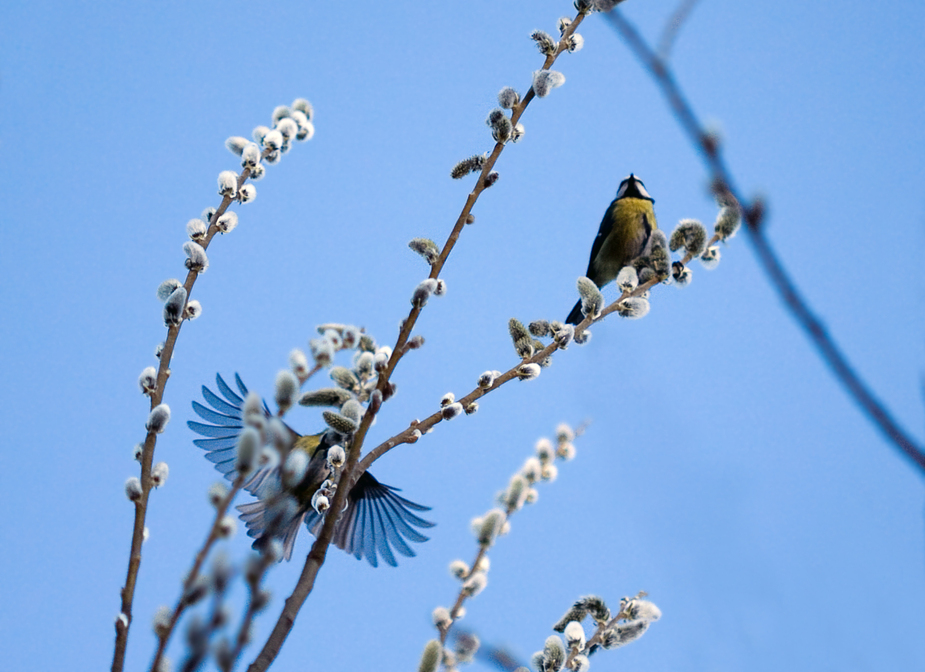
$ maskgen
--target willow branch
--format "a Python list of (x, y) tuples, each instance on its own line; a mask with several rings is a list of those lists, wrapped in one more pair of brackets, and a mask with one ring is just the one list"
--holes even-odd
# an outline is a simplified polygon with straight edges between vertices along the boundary
[[(121, 591), (121, 613), (116, 622), (116, 637), (111, 672), (123, 672), (128, 635), (132, 619), (132, 609), (135, 589), (142, 558), (141, 554), (149, 496), (153, 486), (151, 475), (157, 435), (155, 431), (148, 431), (143, 447), (141, 459), (141, 475), (142, 495), (135, 503), (135, 513), (130, 553), (125, 584)], [(162, 403), (166, 386), (170, 373), (170, 363), (183, 321), (176, 325), (168, 327), (166, 340), (159, 356), (159, 365), (156, 381), (156, 387), (151, 395), (151, 410)], [(219, 230), (218, 220), (235, 199), (226, 195), (211, 218), (205, 237), (199, 243), (205, 251)], [(187, 293), (188, 301), (199, 274), (197, 270), (190, 270), (183, 285)], [(238, 178), (236, 194), (240, 192), (241, 187), (251, 174), (251, 168), (244, 168)], [(260, 159), (270, 153), (265, 149)]]
[(183, 612), (190, 604), (187, 598), (197, 581), (204, 563), (212, 547), (221, 536), (220, 530), (222, 521), (231, 503), (244, 485), (245, 477), (240, 474), (236, 479), (231, 489), (216, 507), (216, 514), (208, 535), (201, 548), (197, 553), (192, 567), (183, 582), (181, 595), (176, 604), (172, 613), (171, 619), (163, 634), (159, 635), (159, 642), (154, 658), (150, 667), (151, 672), (156, 672), (161, 669), (160, 664), (169, 641)]

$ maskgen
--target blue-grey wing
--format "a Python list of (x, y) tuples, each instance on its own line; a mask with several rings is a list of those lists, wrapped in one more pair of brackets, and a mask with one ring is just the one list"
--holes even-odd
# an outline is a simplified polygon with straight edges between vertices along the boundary
[[(192, 420), (187, 422), (188, 427), (200, 435), (207, 438), (195, 439), (192, 443), (206, 451), (205, 457), (215, 464), (215, 468), (230, 481), (234, 481), (237, 476), (235, 465), (237, 439), (244, 427), (242, 409), (248, 390), (236, 372), (234, 380), (239, 392), (232, 389), (224, 380), (220, 374), (216, 374), (216, 385), (221, 397), (203, 384), (202, 389), (203, 398), (210, 406), (193, 401), (192, 406), (195, 413), (207, 423)], [(249, 481), (246, 487), (249, 491), (266, 477), (265, 470), (259, 470)], [(263, 408), (265, 417), (270, 418), (270, 411), (264, 401)]]
[[(386, 564), (397, 566), (395, 552), (412, 558), (416, 554), (408, 542), (421, 543), (430, 539), (414, 528), (430, 528), (435, 524), (416, 515), (413, 511), (429, 511), (430, 507), (419, 505), (396, 494), (397, 489), (381, 483), (368, 472), (364, 472), (350, 493), (348, 507), (338, 522), (333, 541), (336, 546), (360, 559), (365, 557), (372, 566), (378, 566), (380, 554)], [(324, 518), (310, 509), (304, 521), (312, 533), (318, 535)]]

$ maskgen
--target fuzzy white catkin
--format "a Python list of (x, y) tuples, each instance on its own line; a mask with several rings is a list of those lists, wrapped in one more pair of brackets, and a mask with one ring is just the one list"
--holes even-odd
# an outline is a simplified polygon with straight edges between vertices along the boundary
[(125, 483), (125, 491), (126, 495), (130, 501), (135, 502), (139, 501), (141, 499), (143, 492), (140, 480), (136, 477), (129, 477)]
[(261, 444), (260, 434), (254, 427), (245, 427), (238, 437), (236, 455), (236, 463), (235, 467), (238, 472), (242, 474), (248, 474), (254, 467)]
[(551, 90), (560, 86), (565, 83), (565, 76), (560, 72), (548, 70), (538, 70), (533, 73), (533, 86), (535, 95), (541, 98), (547, 96)]
[(166, 302), (174, 292), (177, 289), (184, 285), (179, 280), (171, 278), (162, 282), (158, 287), (157, 292), (157, 298), (162, 302)]
[(152, 394), (156, 387), (156, 383), (157, 371), (152, 365), (144, 369), (140, 375), (138, 381), (139, 386), (143, 394)]
[(203, 247), (194, 241), (188, 241), (183, 244), (183, 252), (188, 256), (187, 267), (198, 272), (205, 272), (209, 265), (208, 257)]
[(626, 266), (619, 271), (616, 280), (617, 286), (623, 291), (634, 291), (638, 285), (638, 275), (634, 267), (630, 266)]
[(257, 197), (257, 191), (255, 186), (251, 184), (246, 184), (241, 187), (238, 194), (239, 201), (243, 204), (251, 202)]
[(238, 177), (236, 173), (232, 171), (222, 171), (218, 177), (219, 195), (235, 198), (237, 191), (237, 181)]
[(162, 461), (157, 463), (152, 467), (151, 476), (154, 487), (159, 488), (165, 484), (169, 474), (169, 469), (167, 463)]
[(282, 474), (283, 478), (283, 484), (287, 487), (291, 488), (300, 483), (305, 476), (308, 467), (309, 461), (308, 455), (302, 450), (292, 450), (287, 457)]
[(221, 233), (228, 233), (238, 226), (238, 215), (232, 211), (227, 211), (217, 219), (216, 225)]
[(571, 647), (576, 646), (579, 650), (583, 650), (586, 640), (586, 634), (581, 624), (577, 621), (570, 621), (567, 625), (564, 631), (564, 634), (567, 646)]
[(252, 168), (256, 166), (260, 159), (260, 151), (259, 146), (255, 143), (248, 143), (244, 148), (242, 154), (242, 167)]
[(186, 226), (187, 235), (193, 240), (198, 240), (205, 236), (207, 232), (207, 226), (205, 222), (197, 217), (189, 220)]
[(149, 414), (146, 425), (146, 429), (150, 432), (157, 433), (162, 433), (165, 429), (170, 419), (170, 410), (167, 404), (162, 403), (154, 407)]
[(294, 405), (298, 398), (300, 389), (299, 381), (293, 373), (289, 370), (282, 370), (277, 373), (275, 384), (275, 401), (281, 412), (285, 412)]

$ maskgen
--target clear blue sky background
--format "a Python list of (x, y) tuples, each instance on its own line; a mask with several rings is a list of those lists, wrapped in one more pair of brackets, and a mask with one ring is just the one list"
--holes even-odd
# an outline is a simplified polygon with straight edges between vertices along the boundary
[[(444, 240), (472, 184), (447, 176), (455, 161), (492, 147), (484, 120), (503, 85), (525, 90), (542, 60), (527, 35), (573, 13), (568, 1), (472, 2), (461, 3), (32, 2), (6, 5), (0, 30), (0, 144), (6, 157), (0, 216), (0, 265), (7, 279), (1, 302), (3, 452), (0, 642), (6, 670), (107, 669), (134, 514), (122, 491), (148, 410), (135, 382), (164, 333), (155, 288), (166, 277), (183, 277), (184, 223), (218, 201), (215, 176), (238, 165), (222, 141), (268, 122), (273, 107), (304, 95), (315, 104), (317, 135), (269, 168), (254, 204), (238, 208), (242, 225), (209, 249), (212, 265), (193, 290), (204, 316), (183, 327), (167, 394), (174, 418), (156, 451), (172, 468), (168, 485), (153, 494), (128, 660), (131, 671), (146, 668), (154, 647), (149, 618), (160, 604), (172, 603), (209, 520), (205, 491), (217, 477), (184, 425), (201, 384), (238, 370), (251, 387), (271, 396), (274, 375), (324, 320), (356, 323), (389, 344), (427, 267), (405, 245), (415, 235)], [(418, 444), (393, 451), (372, 471), (414, 500), (432, 505), (433, 539), (397, 569), (372, 567), (332, 551), (277, 669), (415, 670), (434, 606), (451, 603), (456, 587), (445, 566), (475, 553), (468, 525), (558, 421), (594, 420), (570, 462), (493, 551), (489, 588), (471, 603), (464, 625), (527, 661), (574, 598), (593, 592), (612, 600), (646, 589), (665, 615), (639, 643), (594, 657), (595, 670), (925, 670), (925, 574), (922, 479), (859, 414), (782, 308), (741, 236), (730, 243), (716, 271), (695, 270), (690, 288), (657, 287), (647, 319), (599, 325), (589, 346), (569, 348), (536, 382), (513, 384), (483, 400), (479, 414), (444, 424)], [(925, 238), (925, 60), (923, 3), (749, 2), (702, 0), (680, 36), (672, 62), (695, 107), (721, 132), (739, 185), (769, 199), (768, 232), (788, 267), (855, 364), (903, 425), (922, 440), (925, 313), (921, 255)], [(450, 294), (428, 305), (418, 326), (428, 345), (405, 360), (395, 377), (399, 390), (371, 434), (375, 443), (435, 409), (442, 393), (471, 391), (479, 372), (513, 365), (507, 319), (562, 318), (570, 308), (602, 213), (630, 170), (644, 178), (664, 230), (686, 217), (714, 220), (705, 174), (648, 77), (600, 16), (584, 24), (585, 49), (558, 61), (567, 83), (527, 109), (525, 140), (503, 152), (500, 182), (482, 197), (444, 273)], [(274, 603), (256, 627), (261, 644), (297, 576), (311, 537), (302, 532), (294, 560), (273, 572)], [(623, 11), (656, 41), (674, 2), (629, 0)], [(297, 430), (318, 431), (319, 415), (302, 409), (289, 418)], [(234, 557), (244, 557), (247, 542), (240, 534), (229, 546)]]

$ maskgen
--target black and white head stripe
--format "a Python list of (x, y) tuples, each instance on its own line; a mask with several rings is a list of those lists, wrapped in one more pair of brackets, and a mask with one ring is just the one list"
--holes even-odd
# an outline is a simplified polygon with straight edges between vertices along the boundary
[(631, 173), (628, 177), (621, 182), (615, 199), (628, 198), (637, 198), (649, 200), (654, 203), (654, 199), (650, 196), (641, 180)]

